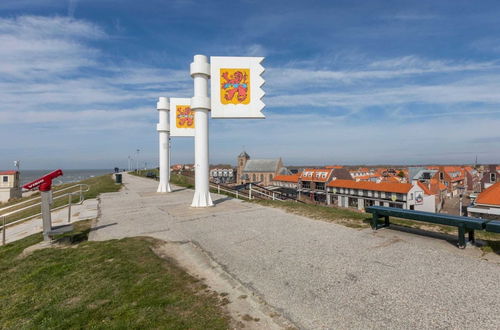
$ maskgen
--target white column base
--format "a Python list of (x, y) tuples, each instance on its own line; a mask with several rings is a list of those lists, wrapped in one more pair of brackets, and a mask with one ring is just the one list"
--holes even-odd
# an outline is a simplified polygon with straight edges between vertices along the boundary
[(157, 193), (167, 193), (172, 192), (171, 188), (169, 183), (165, 184), (164, 183), (160, 183), (157, 190)]
[(214, 206), (211, 196), (209, 192), (197, 191), (195, 191), (195, 192), (191, 206), (192, 207), (209, 207)]

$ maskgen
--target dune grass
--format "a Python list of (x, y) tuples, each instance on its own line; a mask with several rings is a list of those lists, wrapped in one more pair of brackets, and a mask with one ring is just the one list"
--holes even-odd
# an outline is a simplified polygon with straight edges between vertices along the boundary
[(172, 260), (161, 259), (152, 252), (151, 248), (159, 242), (149, 238), (131, 238), (98, 242), (85, 241), (90, 227), (89, 221), (76, 224), (74, 232), (59, 238), (59, 242), (71, 242), (35, 251), (27, 255), (22, 254), (24, 249), (43, 240), (41, 234), (33, 235), (0, 248), (0, 273), (2, 277), (0, 288), (0, 329), (80, 329), (84, 328), (123, 329), (227, 329), (229, 320), (216, 294), (206, 290), (206, 286), (180, 269)]

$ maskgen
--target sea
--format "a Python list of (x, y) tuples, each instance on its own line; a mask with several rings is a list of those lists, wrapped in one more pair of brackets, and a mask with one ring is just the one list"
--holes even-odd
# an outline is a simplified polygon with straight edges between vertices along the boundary
[[(63, 175), (53, 180), (54, 184), (68, 183), (80, 181), (88, 178), (112, 173), (115, 172), (111, 169), (72, 169), (64, 170), (63, 168)], [(21, 185), (28, 183), (37, 179), (48, 173), (52, 172), (54, 170), (22, 170), (22, 167), (20, 170), (20, 177)]]

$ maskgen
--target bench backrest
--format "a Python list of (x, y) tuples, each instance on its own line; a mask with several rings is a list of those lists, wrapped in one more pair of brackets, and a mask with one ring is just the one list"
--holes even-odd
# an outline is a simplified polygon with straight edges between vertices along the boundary
[(379, 215), (380, 216), (390, 216), (402, 218), (428, 222), (453, 226), (463, 225), (467, 228), (472, 229), (484, 229), (488, 220), (470, 217), (459, 216), (420, 211), (403, 209), (390, 207), (376, 206), (370, 206), (365, 209), (366, 212)]

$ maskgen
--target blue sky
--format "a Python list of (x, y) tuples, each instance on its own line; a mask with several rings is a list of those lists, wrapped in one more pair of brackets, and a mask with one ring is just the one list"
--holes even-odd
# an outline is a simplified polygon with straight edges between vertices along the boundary
[[(126, 167), (128, 155), (134, 157), (138, 147), (140, 163), (157, 164), (158, 135), (155, 129), (158, 116), (155, 107), (157, 96), (191, 97), (193, 84), (189, 74), (189, 65), (194, 54), (238, 56), (265, 56), (265, 120), (210, 120), (210, 163), (233, 163), (243, 148), (254, 158), (282, 157), (286, 164), (381, 164), (472, 163), (477, 156), (481, 163), (500, 163), (500, 3), (496, 1), (230, 1), (22, 0), (1, 0), (0, 6), (0, 168), (12, 168), (12, 160), (21, 159), (23, 168), (99, 168)], [(175, 163), (193, 163), (193, 138), (175, 138), (171, 155)]]

